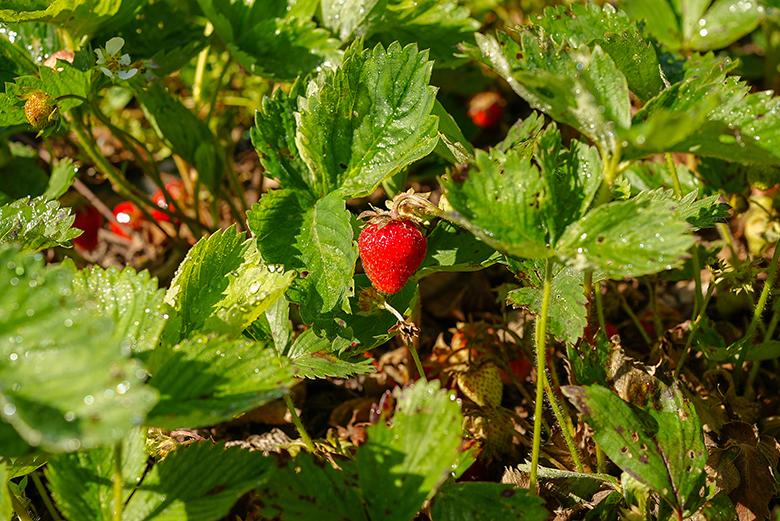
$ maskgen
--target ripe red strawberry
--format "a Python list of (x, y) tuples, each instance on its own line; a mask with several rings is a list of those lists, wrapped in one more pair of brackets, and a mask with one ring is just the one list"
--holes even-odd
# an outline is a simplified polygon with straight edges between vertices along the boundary
[(141, 228), (144, 218), (142, 212), (133, 202), (125, 201), (118, 204), (114, 207), (113, 212), (117, 222), (110, 222), (110, 228), (112, 232), (120, 236), (128, 239), (130, 238), (121, 225), (130, 229), (137, 230)]
[(84, 231), (81, 235), (73, 239), (73, 243), (80, 248), (88, 251), (92, 251), (97, 247), (98, 241), (98, 230), (102, 227), (104, 219), (98, 210), (94, 206), (86, 205), (75, 210), (75, 217), (73, 227)]
[[(180, 200), (184, 193), (184, 184), (180, 181), (176, 180), (165, 184), (165, 187), (173, 200), (169, 202), (166, 198), (163, 191), (161, 190), (156, 191), (152, 196), (152, 202), (157, 206), (161, 208), (173, 210), (175, 207), (173, 202)], [(152, 210), (151, 215), (158, 221), (170, 222), (171, 218), (163, 212), (156, 210)]]
[(427, 245), (427, 241), (419, 229), (412, 221), (404, 219), (392, 219), (385, 224), (379, 223), (370, 224), (364, 228), (359, 237), (358, 244), (361, 259), (367, 276), (377, 290), (386, 294), (394, 294), (400, 291), (409, 279), (417, 270), (425, 257)]
[(468, 115), (477, 126), (481, 128), (490, 128), (496, 126), (501, 120), (505, 103), (503, 99), (498, 93), (492, 92), (481, 92), (474, 96), (469, 103)]
[[(512, 360), (508, 363), (508, 368), (516, 379), (521, 382), (525, 381), (530, 374), (532, 369), (532, 364), (527, 358), (523, 357)], [(506, 384), (511, 384), (512, 382), (510, 375), (502, 371), (502, 382)]]
[(464, 373), (460, 373), (457, 377), (457, 385), (463, 393), (465, 395), (479, 406), (491, 406), (495, 407), (499, 405), (501, 401), (503, 389), (503, 385), (501, 381), (500, 371), (496, 365), (492, 363), (486, 363), (478, 368)]

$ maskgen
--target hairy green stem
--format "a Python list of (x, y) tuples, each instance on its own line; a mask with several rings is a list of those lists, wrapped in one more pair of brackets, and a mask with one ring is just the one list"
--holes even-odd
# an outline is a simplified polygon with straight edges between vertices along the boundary
[(546, 336), (547, 320), (550, 306), (552, 285), (552, 260), (548, 258), (545, 262), (545, 270), (541, 310), (536, 320), (535, 329), (535, 345), (537, 377), (534, 416), (534, 425), (531, 463), (529, 481), (529, 489), (536, 493), (538, 467), (541, 444), (541, 423), (543, 412), (544, 382), (546, 381)]
[(301, 439), (310, 453), (314, 454), (316, 449), (311, 438), (307, 432), (297, 412), (289, 394), (284, 394), (284, 401), (287, 408), (290, 413), (293, 423)]
[(607, 334), (605, 316), (603, 302), (603, 297), (601, 293), (601, 283), (597, 282), (594, 287), (594, 293), (597, 313), (597, 317), (599, 325), (602, 331), (605, 335)]
[(597, 464), (597, 473), (602, 474), (606, 472), (606, 460), (605, 455), (603, 451), (598, 443), (595, 444), (595, 449)]
[[(200, 104), (202, 93), (203, 82), (210, 49), (210, 44), (199, 52), (195, 72), (192, 92), (193, 96), (193, 100), (196, 107)], [(209, 22), (205, 25), (204, 34), (207, 38), (213, 30), (213, 25)]]
[(682, 189), (678, 174), (677, 169), (672, 156), (671, 153), (666, 153), (665, 156), (666, 166), (669, 173), (672, 178), (674, 193), (677, 198), (683, 198)]
[(761, 321), (764, 310), (770, 294), (774, 286), (777, 273), (778, 261), (780, 258), (780, 240), (775, 245), (775, 249), (771, 260), (767, 274), (767, 278), (763, 287), (757, 303), (754, 309), (753, 316), (746, 333), (746, 337), (751, 338), (755, 333), (758, 326)]
[(694, 322), (691, 325), (688, 337), (684, 348), (673, 374), (674, 379), (678, 378), (689, 355), (693, 342), (695, 336), (703, 319), (706, 315), (706, 309), (714, 292), (715, 286), (714, 284), (710, 284), (698, 315)]
[(584, 473), (584, 468), (574, 440), (574, 429), (570, 417), (564, 413), (563, 409), (547, 379), (546, 372), (543, 372), (544, 384), (547, 397), (557, 421), (560, 425), (564, 440), (570, 453), (577, 472)]
[(629, 305), (624, 295), (618, 291), (616, 291), (617, 296), (618, 295), (621, 305), (624, 311), (629, 317), (632, 322), (642, 337), (645, 342), (650, 346), (652, 345), (652, 340), (645, 330), (640, 321), (638, 317), (633, 310)]
[(113, 521), (121, 521), (122, 519), (124, 502), (123, 493), (122, 457), (122, 447), (121, 442), (117, 442), (114, 447), (113, 452), (113, 471), (112, 475), (113, 503)]
[(38, 474), (37, 471), (30, 474), (34, 485), (44, 504), (49, 514), (54, 521), (63, 521), (63, 520), (50, 498), (48, 493)]

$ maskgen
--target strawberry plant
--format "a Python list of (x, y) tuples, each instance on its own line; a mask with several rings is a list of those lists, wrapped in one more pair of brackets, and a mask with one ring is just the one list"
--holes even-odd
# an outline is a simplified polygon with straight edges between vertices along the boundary
[(290, 0), (56, 0), (47, 3), (20, 1), (0, 8), (0, 518), (27, 520), (216, 520), (769, 519), (777, 518), (779, 302), (775, 297), (780, 249), (777, 185), (780, 181), (780, 100), (771, 89), (780, 86), (780, 4), (773, 0), (446, 1)]

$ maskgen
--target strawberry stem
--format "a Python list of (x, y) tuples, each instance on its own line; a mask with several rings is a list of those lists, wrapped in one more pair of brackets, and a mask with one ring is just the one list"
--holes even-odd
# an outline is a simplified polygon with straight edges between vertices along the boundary
[[(410, 352), (421, 380), (427, 383), (427, 379), (416, 347), (415, 342), (417, 335), (404, 339)], [(382, 307), (391, 313), (398, 321), (400, 325), (409, 324), (400, 312), (385, 300), (383, 303)], [(403, 338), (405, 335), (401, 334)]]
[(544, 389), (546, 380), (546, 333), (547, 321), (551, 298), (552, 282), (552, 259), (547, 258), (545, 262), (545, 273), (543, 287), (542, 309), (536, 319), (535, 330), (536, 370), (537, 374), (534, 419), (534, 424), (531, 465), (529, 480), (529, 489), (536, 493), (537, 485), (537, 476), (541, 442), (541, 429), (543, 410)]
[(301, 439), (310, 453), (315, 454), (315, 447), (311, 438), (307, 432), (297, 412), (289, 394), (284, 394), (284, 401), (287, 408), (290, 413), (292, 420)]
[(112, 478), (113, 500), (113, 506), (112, 519), (115, 521), (121, 521), (123, 516), (123, 511), (124, 501), (123, 492), (122, 453), (122, 446), (121, 442), (117, 442), (114, 447), (113, 452), (113, 469)]

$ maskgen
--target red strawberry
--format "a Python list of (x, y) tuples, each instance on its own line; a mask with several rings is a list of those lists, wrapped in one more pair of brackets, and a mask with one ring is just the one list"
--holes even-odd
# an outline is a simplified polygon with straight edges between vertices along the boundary
[(417, 270), (425, 257), (427, 245), (427, 241), (419, 229), (412, 221), (404, 219), (389, 220), (386, 224), (378, 223), (370, 224), (364, 228), (359, 237), (358, 244), (360, 254), (366, 274), (376, 289), (384, 294), (394, 294), (400, 291), (409, 279)]
[(469, 103), (468, 115), (477, 126), (481, 128), (490, 128), (496, 126), (501, 120), (505, 103), (503, 99), (498, 93), (492, 92), (483, 92), (474, 96)]
[(113, 210), (116, 222), (110, 222), (110, 229), (115, 234), (128, 239), (130, 238), (123, 228), (120, 224), (127, 228), (137, 230), (141, 228), (144, 218), (142, 213), (138, 207), (133, 203), (128, 201), (124, 201), (116, 205)]
[[(154, 193), (152, 197), (152, 201), (156, 206), (173, 211), (175, 201), (180, 200), (184, 193), (184, 184), (180, 181), (176, 180), (165, 184), (165, 187), (173, 200), (169, 202), (166, 198), (163, 191), (159, 190)], [(156, 210), (152, 210), (151, 215), (158, 221), (170, 222), (171, 218), (163, 212)]]
[(85, 205), (75, 211), (75, 217), (73, 227), (77, 228), (83, 231), (81, 235), (72, 240), (76, 246), (88, 251), (92, 251), (96, 248), (98, 241), (98, 231), (104, 221), (103, 217), (95, 207), (90, 205)]
[[(531, 374), (532, 363), (525, 357), (512, 360), (508, 363), (508, 368), (517, 380), (521, 382), (526, 380), (526, 378)], [(512, 378), (502, 370), (502, 382), (506, 384), (512, 384)]]

